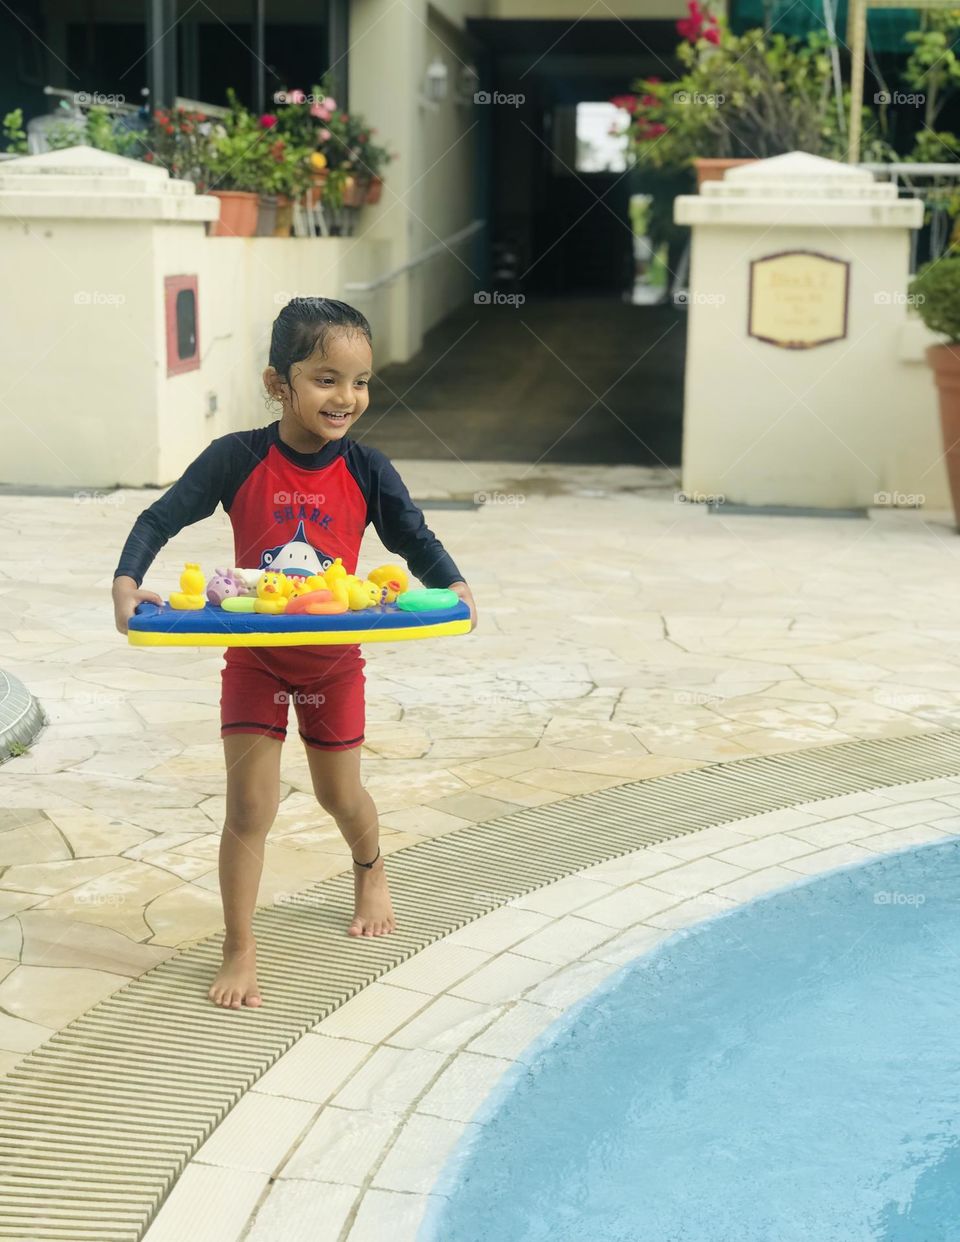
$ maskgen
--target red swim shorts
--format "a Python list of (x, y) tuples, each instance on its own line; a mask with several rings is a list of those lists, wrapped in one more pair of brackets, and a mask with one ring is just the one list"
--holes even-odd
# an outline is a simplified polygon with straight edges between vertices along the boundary
[(293, 701), (301, 737), (306, 745), (327, 751), (355, 748), (364, 741), (365, 710), (363, 660), (358, 644), (324, 647), (227, 648), (221, 675), (221, 738), (236, 733), (257, 733), (285, 740), (289, 703)]

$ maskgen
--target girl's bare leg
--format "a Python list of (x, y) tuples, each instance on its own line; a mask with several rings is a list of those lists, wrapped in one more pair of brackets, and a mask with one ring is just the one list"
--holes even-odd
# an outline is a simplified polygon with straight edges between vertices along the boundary
[(223, 963), (208, 992), (209, 999), (224, 1007), (257, 1006), (262, 1004), (256, 977), (256, 949), (252, 926), (263, 863), (264, 842), (278, 810), (281, 740), (263, 735), (239, 733), (223, 737), (227, 776), (226, 812), (219, 853), (219, 875), (225, 926)]
[(379, 825), (375, 803), (360, 782), (360, 746), (340, 751), (327, 751), (305, 744), (314, 790), (320, 804), (335, 820), (355, 859), (362, 863), (378, 857), (372, 868), (353, 866), (355, 889), (355, 912), (347, 933), (356, 936), (378, 936), (395, 930), (396, 922), (385, 873), (383, 856), (377, 857), (379, 848)]

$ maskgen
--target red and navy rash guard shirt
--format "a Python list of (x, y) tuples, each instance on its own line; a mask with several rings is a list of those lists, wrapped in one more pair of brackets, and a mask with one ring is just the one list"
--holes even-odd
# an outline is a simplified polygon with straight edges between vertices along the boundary
[(372, 522), (384, 546), (405, 560), (411, 572), (427, 587), (446, 587), (463, 576), (429, 527), (389, 459), (380, 450), (345, 438), (327, 442), (318, 452), (302, 454), (280, 440), (278, 420), (265, 427), (227, 434), (214, 440), (186, 469), (179, 481), (139, 515), (124, 545), (114, 576), (129, 575), (140, 586), (150, 565), (164, 544), (184, 527), (211, 515), (222, 503), (235, 532), (232, 566), (306, 575), (323, 572), (338, 556), (349, 574), (356, 572), (364, 529)]

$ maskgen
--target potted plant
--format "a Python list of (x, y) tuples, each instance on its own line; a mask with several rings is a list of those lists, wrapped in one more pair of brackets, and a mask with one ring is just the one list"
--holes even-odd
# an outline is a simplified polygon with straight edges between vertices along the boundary
[(943, 343), (927, 347), (926, 359), (933, 371), (938, 391), (942, 439), (956, 526), (960, 530), (960, 254), (954, 252), (927, 264), (909, 284), (908, 293), (921, 319), (930, 330), (945, 335)]
[(208, 183), (204, 191), (219, 198), (221, 202), (220, 218), (209, 226), (209, 236), (249, 237), (256, 234), (260, 192), (264, 179), (264, 170), (269, 157), (267, 131), (237, 99), (232, 89), (227, 92), (230, 110), (222, 125), (214, 125), (212, 132), (213, 142), (208, 164)]

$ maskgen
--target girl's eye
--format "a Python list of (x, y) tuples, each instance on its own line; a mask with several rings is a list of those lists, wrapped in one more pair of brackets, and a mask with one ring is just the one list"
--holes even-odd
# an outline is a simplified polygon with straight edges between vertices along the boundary
[(361, 380), (359, 381), (355, 381), (361, 386), (366, 387), (368, 383), (369, 382), (365, 380)]

